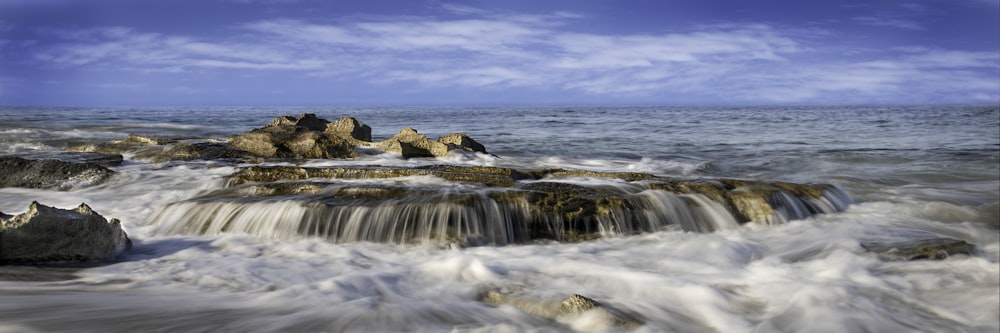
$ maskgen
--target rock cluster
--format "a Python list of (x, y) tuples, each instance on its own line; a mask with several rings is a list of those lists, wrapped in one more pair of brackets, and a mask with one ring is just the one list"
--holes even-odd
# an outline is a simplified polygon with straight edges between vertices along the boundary
[(332, 122), (307, 112), (297, 117), (283, 116), (276, 118), (268, 125), (232, 136), (227, 142), (204, 141), (190, 138), (160, 137), (131, 134), (125, 139), (73, 147), (70, 151), (112, 154), (132, 153), (137, 158), (160, 162), (175, 160), (232, 160), (259, 162), (265, 159), (332, 159), (353, 158), (358, 156), (357, 148), (372, 148), (401, 155), (405, 158), (426, 157), (443, 157), (453, 150), (487, 153), (485, 147), (464, 133), (446, 134), (434, 142), (408, 126), (392, 137), (381, 142), (373, 142), (370, 127), (351, 117), (344, 117)]
[(118, 219), (107, 220), (84, 203), (71, 210), (59, 209), (33, 202), (25, 213), (14, 216), (0, 214), (0, 263), (14, 263), (60, 261), (97, 260), (112, 260), (132, 246)]

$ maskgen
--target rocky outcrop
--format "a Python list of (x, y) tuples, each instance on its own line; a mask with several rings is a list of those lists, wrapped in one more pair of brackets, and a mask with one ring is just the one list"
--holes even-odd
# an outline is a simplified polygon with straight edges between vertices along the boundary
[(615, 331), (628, 330), (633, 330), (644, 325), (643, 320), (639, 319), (635, 315), (627, 314), (613, 307), (605, 305), (585, 296), (575, 294), (562, 301), (548, 299), (536, 296), (521, 295), (513, 293), (502, 293), (496, 290), (490, 290), (481, 295), (480, 300), (485, 303), (496, 306), (510, 306), (535, 316), (561, 322), (577, 322), (582, 315), (587, 315), (589, 320), (581, 325), (573, 326), (582, 326), (587, 330), (611, 330)]
[(872, 241), (862, 242), (861, 246), (869, 252), (876, 253), (882, 260), (893, 261), (932, 260), (942, 260), (955, 255), (973, 255), (978, 251), (974, 245), (964, 241), (948, 238), (927, 238), (925, 239), (891, 241)]
[[(582, 241), (609, 235), (628, 235), (674, 228), (704, 233), (734, 227), (741, 223), (775, 223), (844, 209), (850, 198), (831, 185), (749, 181), (730, 179), (678, 179), (638, 173), (606, 173), (565, 169), (523, 170), (498, 167), (436, 165), (409, 168), (368, 166), (340, 167), (250, 166), (230, 175), (225, 188), (188, 201), (170, 204), (162, 218), (185, 215), (180, 221), (155, 221), (168, 226), (165, 233), (253, 232), (278, 238), (275, 233), (264, 231), (242, 205), (262, 204), (275, 205), (275, 210), (297, 211), (295, 217), (269, 217), (267, 221), (282, 220), (280, 238), (322, 237), (338, 241), (410, 242), (439, 241), (471, 245), (523, 243), (543, 239), (561, 241)], [(430, 176), (463, 185), (458, 186), (410, 185), (377, 179)]]
[(401, 130), (394, 136), (378, 144), (384, 151), (401, 154), (404, 158), (423, 157), (432, 157), (445, 156), (449, 150), (447, 145), (439, 142), (429, 140), (426, 135), (421, 134), (409, 127)]
[(470, 152), (476, 152), (487, 153), (485, 147), (481, 144), (477, 142), (464, 133), (457, 133), (447, 134), (434, 141), (429, 140), (426, 135), (418, 133), (415, 129), (408, 127), (403, 129), (394, 136), (377, 144), (380, 147), (386, 152), (399, 153), (405, 158), (422, 157), (442, 157), (447, 155), (449, 151), (456, 150), (460, 150)]
[(352, 158), (358, 156), (354, 146), (340, 136), (328, 134), (324, 132), (330, 123), (324, 119), (318, 118), (313, 114), (304, 114), (296, 118), (286, 116), (275, 119), (270, 125), (252, 130), (232, 137), (229, 143), (229, 147), (251, 153), (266, 158), (298, 158), (319, 159)]
[(26, 213), (15, 216), (0, 216), (0, 263), (23, 263), (55, 261), (102, 260), (112, 260), (132, 246), (118, 219), (107, 220), (84, 203), (72, 210), (57, 209), (33, 202)]
[(308, 113), (297, 116), (279, 116), (266, 126), (232, 136), (226, 144), (203, 139), (172, 137), (160, 137), (136, 134), (130, 134), (124, 139), (72, 147), (68, 151), (109, 154), (133, 154), (135, 158), (161, 162), (176, 160), (233, 160), (239, 162), (259, 162), (265, 159), (337, 159), (358, 157), (358, 148), (377, 149), (381, 151), (400, 154), (405, 158), (428, 157), (444, 157), (452, 150), (486, 153), (485, 147), (464, 133), (447, 134), (434, 141), (429, 140), (426, 136), (409, 127), (405, 128), (393, 137), (383, 141), (373, 142), (370, 127), (352, 117), (344, 117), (332, 122)]
[(0, 158), (0, 187), (21, 187), (43, 189), (67, 190), (74, 187), (95, 185), (103, 182), (113, 175), (113, 171), (103, 166), (91, 163), (80, 163), (55, 160), (30, 160), (18, 157), (8, 156)]

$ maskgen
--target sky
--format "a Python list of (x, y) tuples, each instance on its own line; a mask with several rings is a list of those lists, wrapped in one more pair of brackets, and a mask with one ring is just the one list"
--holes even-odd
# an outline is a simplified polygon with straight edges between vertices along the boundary
[(345, 1), (289, 0), (0, 0), (0, 105), (624, 105), (1000, 104), (1000, 0), (827, 1), (777, 0), (741, 1), (701, 0), (477, 0)]

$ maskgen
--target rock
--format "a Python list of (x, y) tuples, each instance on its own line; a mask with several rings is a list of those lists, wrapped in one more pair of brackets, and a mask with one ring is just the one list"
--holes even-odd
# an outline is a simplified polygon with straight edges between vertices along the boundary
[(861, 245), (865, 250), (878, 254), (881, 259), (889, 261), (937, 260), (942, 260), (954, 255), (974, 255), (977, 251), (975, 246), (965, 241), (947, 238), (931, 238), (929, 239), (923, 239), (885, 242), (873, 241), (862, 242)]
[(158, 146), (175, 143), (185, 139), (180, 137), (160, 137), (148, 135), (134, 134), (129, 134), (125, 139), (119, 140), (114, 140), (102, 143), (94, 144), (90, 144), (69, 148), (68, 150), (74, 152), (92, 152), (108, 154), (120, 154), (128, 152), (137, 152), (149, 147)]
[(481, 166), (456, 166), (437, 165), (413, 168), (391, 167), (350, 167), (312, 168), (285, 166), (254, 166), (245, 168), (233, 174), (228, 177), (228, 186), (234, 186), (250, 182), (274, 182), (315, 178), (366, 179), (380, 179), (413, 176), (431, 175), (451, 181), (478, 184), (493, 187), (512, 187), (517, 180), (531, 179), (531, 176), (513, 169)]
[(343, 117), (329, 124), (327, 124), (324, 130), (325, 133), (337, 136), (351, 141), (372, 142), (371, 132), (371, 128), (352, 117)]
[[(505, 294), (495, 290), (489, 290), (479, 298), (482, 302), (496, 306), (511, 306), (530, 314), (543, 318), (563, 322), (575, 323), (574, 328), (582, 326), (588, 330), (633, 330), (644, 325), (644, 321), (635, 316), (598, 302), (582, 295), (576, 294), (562, 301), (549, 300), (542, 297), (534, 297), (525, 295)], [(580, 323), (582, 316), (588, 316), (586, 322)]]
[(0, 219), (0, 262), (8, 263), (12, 262), (24, 263), (54, 261), (107, 260), (113, 259), (132, 246), (118, 219), (108, 221), (84, 203), (72, 210), (57, 209), (33, 202), (26, 213), (15, 216), (6, 216)]
[(395, 136), (380, 143), (379, 145), (384, 151), (401, 154), (404, 158), (423, 157), (441, 157), (446, 155), (448, 151), (448, 146), (442, 143), (434, 141), (430, 141), (425, 135), (419, 133), (413, 128), (408, 127), (399, 131)]
[(136, 158), (145, 159), (149, 159), (151, 162), (158, 163), (170, 161), (215, 160), (230, 160), (254, 162), (261, 162), (262, 158), (252, 153), (242, 150), (231, 148), (226, 143), (210, 142), (203, 143), (179, 143), (169, 146), (169, 149), (155, 150), (149, 150), (136, 154)]
[(229, 143), (230, 148), (241, 150), (266, 158), (309, 158), (314, 159), (351, 158), (359, 156), (354, 146), (341, 137), (324, 133), (329, 122), (312, 114), (304, 114), (295, 119), (287, 116), (279, 117), (266, 127), (256, 129), (234, 136)]
[(0, 158), (0, 187), (18, 187), (65, 190), (78, 186), (86, 186), (95, 185), (103, 182), (112, 176), (114, 172), (107, 168), (93, 163), (78, 163), (55, 160), (29, 160), (18, 157), (8, 156)]
[(434, 141), (429, 140), (426, 135), (421, 134), (412, 128), (408, 127), (399, 131), (395, 136), (374, 145), (382, 148), (383, 151), (401, 154), (404, 158), (425, 157), (442, 157), (447, 155), (450, 150), (461, 150), (471, 152), (476, 152), (487, 153), (484, 146), (464, 133), (457, 133), (447, 134)]
[[(189, 212), (183, 220), (156, 222), (160, 224), (180, 224), (172, 232), (204, 231), (207, 224), (216, 224), (216, 230), (248, 233), (235, 223), (255, 228), (259, 224), (247, 222), (259, 218), (241, 213), (229, 217), (234, 223), (212, 220), (224, 211), (245, 211), (239, 206), (274, 201), (275, 196), (294, 205), (303, 215), (285, 220), (280, 228), (290, 232), (281, 237), (316, 236), (338, 241), (411, 242), (451, 242), (469, 246), (492, 244), (498, 245), (545, 240), (572, 242), (590, 240), (608, 235), (629, 235), (675, 228), (696, 232), (710, 232), (764, 219), (784, 222), (792, 208), (808, 215), (840, 211), (847, 207), (827, 202), (828, 193), (839, 193), (835, 186), (821, 185), (739, 181), (727, 179), (678, 179), (638, 173), (606, 173), (557, 169), (543, 170), (519, 170), (501, 167), (435, 165), (416, 167), (386, 167), (374, 166), (340, 167), (253, 166), (244, 168), (228, 177), (227, 188), (174, 204), (168, 209)], [(408, 177), (431, 176), (463, 184), (457, 186), (407, 185), (392, 181), (360, 182), (356, 180)], [(578, 176), (633, 179), (634, 181), (603, 181), (586, 182), (560, 181), (562, 176)], [(803, 196), (790, 195), (781, 187)], [(741, 182), (738, 188), (727, 184)]]
[(473, 139), (464, 133), (450, 133), (452, 134), (447, 134), (438, 138), (437, 142), (447, 145), (451, 149), (459, 149), (471, 152), (478, 152), (486, 154), (488, 153), (483, 145)]

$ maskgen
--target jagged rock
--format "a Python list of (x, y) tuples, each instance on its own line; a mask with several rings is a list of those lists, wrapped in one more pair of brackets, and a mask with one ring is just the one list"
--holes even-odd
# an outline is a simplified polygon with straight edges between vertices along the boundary
[(318, 118), (313, 114), (304, 114), (295, 119), (287, 116), (279, 117), (266, 127), (256, 129), (234, 136), (229, 143), (230, 148), (242, 150), (266, 158), (352, 158), (358, 155), (353, 146), (344, 139), (335, 135), (328, 135), (323, 132), (330, 123), (323, 119)]
[(633, 330), (644, 325), (644, 321), (631, 314), (627, 314), (622, 311), (600, 303), (577, 293), (562, 301), (552, 300), (540, 297), (533, 297), (525, 295), (505, 294), (495, 290), (491, 290), (484, 293), (480, 298), (482, 302), (496, 306), (511, 306), (525, 312), (542, 318), (564, 322), (578, 321), (583, 314), (591, 317), (589, 322), (577, 326), (585, 326), (589, 330)]
[(105, 167), (91, 163), (78, 163), (55, 160), (29, 160), (18, 157), (8, 156), (0, 158), (0, 187), (19, 187), (47, 189), (67, 190), (76, 186), (87, 186), (101, 183), (113, 175), (113, 171)]
[(54, 261), (99, 260), (108, 260), (113, 259), (132, 246), (118, 219), (108, 221), (84, 203), (72, 210), (59, 209), (32, 202), (27, 212), (16, 216), (3, 216), (0, 220), (0, 262), (16, 262), (20, 263)]
[(333, 122), (328, 124), (324, 130), (325, 133), (337, 136), (346, 139), (349, 141), (372, 142), (371, 128), (352, 117), (343, 117)]
[(861, 246), (868, 251), (878, 254), (881, 259), (891, 261), (908, 261), (925, 259), (928, 260), (942, 260), (954, 255), (973, 255), (977, 250), (975, 246), (965, 241), (947, 238), (931, 238), (913, 240), (884, 242), (874, 241), (862, 242)]
[(487, 153), (487, 152), (484, 146), (470, 137), (465, 133), (452, 133), (441, 136), (437, 141), (446, 145), (451, 149), (459, 149), (471, 152)]
[(384, 151), (401, 154), (404, 158), (423, 157), (438, 157), (445, 156), (449, 150), (447, 145), (435, 141), (431, 141), (424, 135), (419, 133), (414, 129), (408, 127), (401, 130), (393, 137), (383, 141), (379, 145)]

